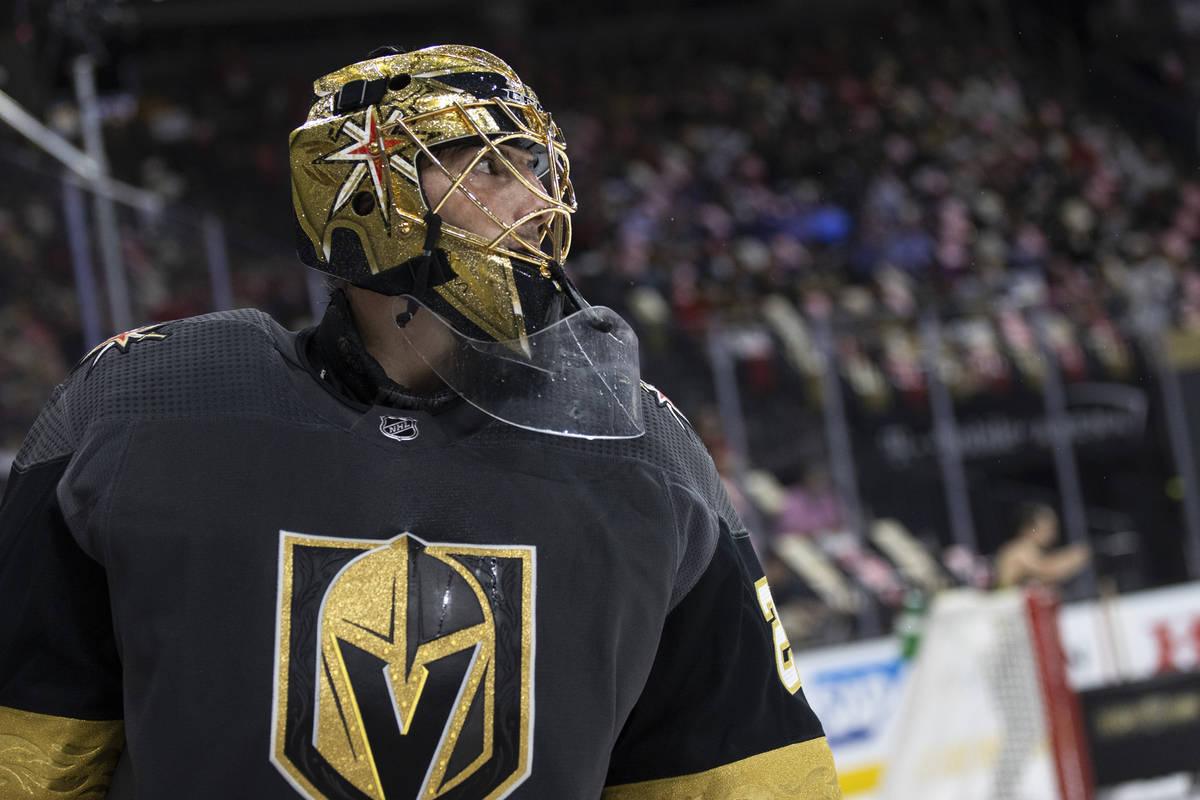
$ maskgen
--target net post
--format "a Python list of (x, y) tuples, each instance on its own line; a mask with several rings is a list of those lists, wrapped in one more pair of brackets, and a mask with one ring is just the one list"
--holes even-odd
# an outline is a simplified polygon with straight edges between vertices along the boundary
[(1056, 776), (1061, 800), (1093, 800), (1095, 794), (1092, 768), (1084, 729), (1082, 711), (1078, 697), (1068, 684), (1065, 656), (1058, 631), (1059, 597), (1052, 591), (1043, 587), (1025, 590), (1025, 605), (1042, 696)]

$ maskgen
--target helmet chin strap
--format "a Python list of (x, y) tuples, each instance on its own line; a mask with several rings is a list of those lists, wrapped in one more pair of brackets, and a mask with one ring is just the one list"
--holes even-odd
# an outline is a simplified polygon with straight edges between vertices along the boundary
[(431, 257), (441, 230), (442, 220), (441, 216), (430, 209), (423, 218), (427, 228), (426, 237), (423, 246), (423, 255), (427, 257)]
[[(441, 272), (445, 272), (444, 266), (435, 251), (437, 241), (440, 235), (442, 220), (440, 215), (430, 209), (425, 216), (426, 234), (422, 256), (415, 260), (416, 264), (409, 263), (412, 276), (411, 292), (418, 297), (423, 296), (430, 287), (431, 270), (435, 267)], [(410, 297), (407, 301), (407, 309), (395, 317), (397, 327), (402, 328), (410, 322), (419, 307), (418, 303)], [(445, 282), (450, 276), (438, 275), (440, 279), (434, 285)]]
[(590, 303), (585, 300), (574, 284), (566, 274), (564, 268), (556, 262), (550, 261), (547, 266), (554, 280), (558, 281), (559, 285), (563, 286), (566, 293), (569, 298), (576, 306), (578, 310), (582, 310), (586, 308), (590, 307)]

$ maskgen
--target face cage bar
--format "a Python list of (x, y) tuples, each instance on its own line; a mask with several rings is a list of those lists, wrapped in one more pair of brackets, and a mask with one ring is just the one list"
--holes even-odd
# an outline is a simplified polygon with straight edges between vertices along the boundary
[[(399, 129), (452, 183), (445, 194), (431, 210), (436, 214), (453, 191), (460, 191), (502, 230), (492, 241), (450, 224), (443, 229), (457, 237), (510, 257), (534, 261), (542, 266), (551, 260), (560, 265), (564, 263), (571, 245), (571, 216), (577, 209), (569, 174), (569, 160), (560, 141), (553, 137), (554, 124), (546, 113), (545, 137), (541, 137), (515, 114), (503, 100), (494, 100), (465, 106), (457, 102), (452, 105), (481, 144), (478, 151), (459, 176), (453, 175), (411, 128), (408, 123), (447, 113), (448, 109), (441, 109), (414, 116), (408, 120), (398, 119), (379, 127), (381, 153), (394, 152), (397, 148), (383, 148), (384, 135)], [(466, 176), (483, 157), (485, 152), (492, 153), (515, 178), (538, 199), (550, 205), (546, 208), (529, 213), (509, 224), (500, 219), (462, 183)], [(548, 193), (546, 186), (529, 181), (497, 146), (512, 140), (534, 141), (547, 149), (548, 159), (547, 181), (555, 196)], [(467, 113), (467, 108), (481, 108), (498, 105), (519, 129), (493, 140)], [(538, 241), (535, 245), (516, 233), (517, 229), (531, 219), (549, 214), (552, 220), (541, 227)], [(548, 255), (541, 247), (549, 233), (553, 255)], [(520, 251), (500, 244), (508, 238), (520, 246)], [(419, 188), (419, 172), (414, 164), (415, 175)]]

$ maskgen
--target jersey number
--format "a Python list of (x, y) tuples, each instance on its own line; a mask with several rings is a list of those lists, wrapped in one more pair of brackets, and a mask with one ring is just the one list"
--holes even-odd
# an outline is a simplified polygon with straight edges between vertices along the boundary
[(767, 580), (765, 576), (754, 583), (761, 611), (771, 627), (773, 636), (776, 666), (780, 679), (789, 693), (794, 693), (800, 688), (801, 684), (792, 656), (791, 646), (776, 609)]

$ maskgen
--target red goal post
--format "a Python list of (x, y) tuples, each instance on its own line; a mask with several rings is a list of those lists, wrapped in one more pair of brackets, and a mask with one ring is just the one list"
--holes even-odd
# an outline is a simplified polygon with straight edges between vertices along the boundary
[(1040, 683), (1059, 791), (1060, 800), (1091, 800), (1094, 794), (1090, 757), (1079, 698), (1069, 685), (1067, 675), (1067, 661), (1059, 633), (1058, 619), (1061, 602), (1057, 594), (1051, 590), (1038, 588), (1025, 590), (1026, 607)]

